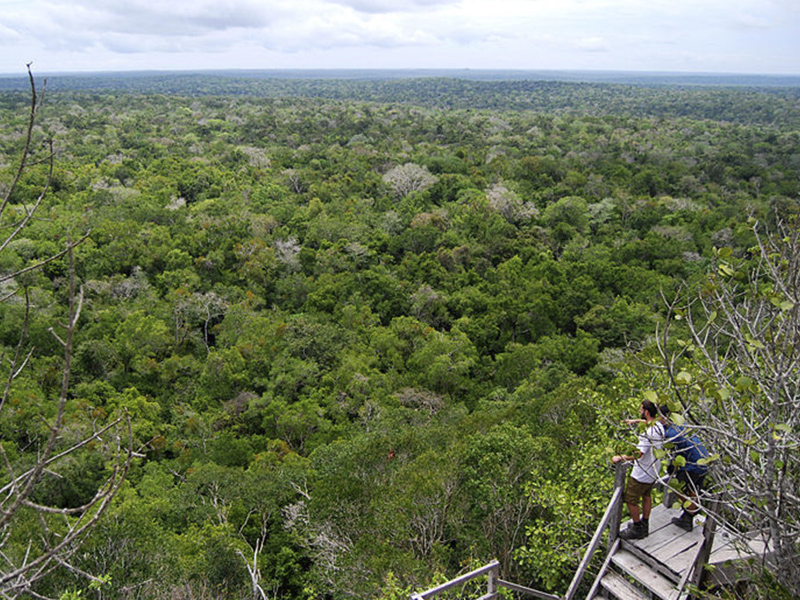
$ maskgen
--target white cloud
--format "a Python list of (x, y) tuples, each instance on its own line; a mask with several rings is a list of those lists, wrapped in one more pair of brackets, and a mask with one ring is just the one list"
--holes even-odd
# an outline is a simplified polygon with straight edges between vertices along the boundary
[(155, 62), (162, 68), (223, 68), (232, 61), (236, 67), (364, 67), (585, 68), (655, 70), (720, 70), (800, 73), (800, 3), (796, 0), (495, 0), (28, 0), (0, 0), (0, 72), (17, 72), (28, 60), (43, 61), (50, 70), (78, 69), (137, 68)]
[(609, 50), (609, 44), (605, 38), (598, 36), (578, 40), (577, 44), (577, 48), (584, 51), (597, 52), (603, 52)]
[(351, 8), (355, 11), (360, 12), (374, 14), (413, 12), (421, 10), (434, 10), (444, 6), (458, 4), (461, 0), (331, 0), (332, 3)]

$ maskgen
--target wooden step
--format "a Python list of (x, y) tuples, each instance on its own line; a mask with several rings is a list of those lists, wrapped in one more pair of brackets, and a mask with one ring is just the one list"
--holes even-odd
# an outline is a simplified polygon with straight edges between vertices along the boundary
[(663, 600), (678, 600), (679, 595), (675, 585), (649, 565), (627, 550), (621, 549), (612, 556), (612, 563), (622, 572), (632, 577), (644, 587), (652, 592)]
[(612, 571), (608, 571), (603, 577), (600, 582), (601, 586), (611, 594), (615, 598), (619, 600), (650, 600), (646, 594), (631, 583), (622, 576)]

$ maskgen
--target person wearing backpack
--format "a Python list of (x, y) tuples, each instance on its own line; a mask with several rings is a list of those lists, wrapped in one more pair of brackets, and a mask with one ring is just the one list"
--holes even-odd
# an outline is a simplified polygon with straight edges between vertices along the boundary
[[(641, 419), (629, 419), (622, 422), (626, 424), (632, 424), (644, 421), (646, 425), (645, 433), (639, 435), (638, 442), (633, 456), (618, 455), (612, 456), (612, 464), (633, 461), (633, 467), (626, 483), (624, 498), (633, 523), (619, 535), (623, 539), (641, 539), (649, 535), (649, 519), (652, 507), (652, 488), (659, 475), (660, 461), (657, 457), (655, 451), (661, 449), (664, 439), (664, 429), (658, 418), (658, 410), (652, 401), (644, 400), (640, 406)], [(641, 500), (641, 514), (638, 508)]]
[(705, 446), (699, 438), (682, 427), (673, 423), (669, 419), (671, 412), (668, 406), (662, 405), (659, 409), (662, 416), (662, 421), (665, 431), (665, 440), (664, 447), (671, 451), (671, 459), (666, 471), (675, 477), (679, 483), (679, 494), (683, 507), (683, 511), (681, 515), (672, 519), (672, 523), (686, 531), (692, 531), (694, 522), (694, 517), (699, 510), (697, 501), (708, 471), (708, 467), (703, 460), (708, 458), (709, 454)]

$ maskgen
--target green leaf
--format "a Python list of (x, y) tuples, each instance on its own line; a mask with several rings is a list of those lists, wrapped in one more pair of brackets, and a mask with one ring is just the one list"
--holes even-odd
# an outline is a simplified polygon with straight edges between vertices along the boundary
[(685, 371), (681, 371), (676, 375), (675, 380), (679, 385), (688, 385), (692, 382), (692, 378), (691, 374)]
[(754, 338), (750, 333), (746, 332), (744, 335), (746, 341), (747, 341), (748, 345), (754, 348), (761, 349), (765, 348), (764, 344), (760, 341)]
[(685, 419), (683, 415), (679, 413), (672, 413), (670, 416), (671, 421), (676, 425), (681, 426), (685, 423)]
[(778, 424), (774, 425), (774, 429), (785, 433), (789, 433), (791, 430), (791, 426), (785, 423), (780, 423), (782, 424)]
[(686, 460), (684, 456), (676, 456), (674, 460), (674, 464), (678, 467), (684, 467), (686, 464)]
[(649, 402), (657, 403), (658, 397), (656, 393), (652, 390), (646, 390), (643, 394), (646, 400), (651, 401)]
[(788, 301), (785, 301), (781, 302), (779, 308), (784, 312), (792, 310), (795, 306), (795, 303), (792, 302), (787, 300)]
[[(713, 454), (708, 457), (700, 459), (697, 462), (698, 465), (707, 465), (719, 460), (721, 456), (718, 454)], [(757, 452), (755, 456), (758, 456)], [(758, 459), (753, 459), (756, 460)]]

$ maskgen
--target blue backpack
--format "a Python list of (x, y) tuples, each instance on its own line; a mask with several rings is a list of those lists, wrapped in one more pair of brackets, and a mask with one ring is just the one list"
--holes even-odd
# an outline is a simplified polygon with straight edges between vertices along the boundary
[(695, 435), (691, 433), (687, 434), (685, 428), (672, 424), (666, 429), (665, 444), (672, 444), (673, 456), (673, 463), (676, 456), (683, 456), (685, 460), (685, 465), (679, 468), (689, 472), (704, 474), (708, 472), (708, 465), (698, 462), (709, 457), (709, 452), (700, 439)]

